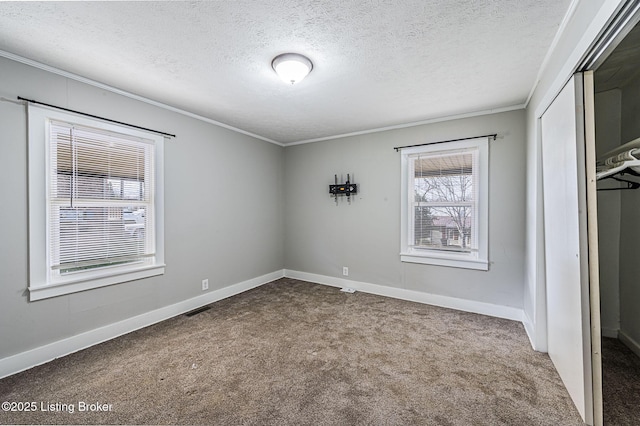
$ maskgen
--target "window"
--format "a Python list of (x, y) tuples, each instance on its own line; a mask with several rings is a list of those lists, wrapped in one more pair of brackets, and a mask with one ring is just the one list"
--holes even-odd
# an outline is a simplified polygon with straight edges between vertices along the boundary
[(164, 273), (163, 254), (163, 138), (157, 135), (64, 112), (29, 105), (29, 152), (30, 300), (36, 300), (147, 277)]
[(402, 171), (402, 218), (401, 261), (484, 270), (488, 270), (488, 137), (460, 141), (406, 148), (401, 151)]

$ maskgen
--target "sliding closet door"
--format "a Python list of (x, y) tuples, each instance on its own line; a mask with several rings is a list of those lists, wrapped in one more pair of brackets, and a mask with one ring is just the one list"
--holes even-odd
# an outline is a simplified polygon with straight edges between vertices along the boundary
[(594, 423), (591, 342), (591, 330), (588, 249), (585, 154), (585, 132), (583, 82), (582, 74), (577, 74), (567, 84), (541, 118), (545, 253), (545, 272), (547, 296), (548, 352), (578, 410), (586, 423)]

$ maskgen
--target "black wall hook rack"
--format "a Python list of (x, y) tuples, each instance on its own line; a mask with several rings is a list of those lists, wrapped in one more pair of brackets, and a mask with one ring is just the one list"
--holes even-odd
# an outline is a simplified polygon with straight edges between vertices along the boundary
[(350, 174), (347, 174), (347, 181), (343, 184), (338, 184), (338, 180), (337, 175), (334, 175), (335, 183), (334, 185), (329, 185), (329, 193), (333, 195), (335, 199), (336, 204), (338, 204), (338, 195), (345, 195), (350, 202), (350, 198), (351, 194), (357, 194), (357, 184), (350, 183)]

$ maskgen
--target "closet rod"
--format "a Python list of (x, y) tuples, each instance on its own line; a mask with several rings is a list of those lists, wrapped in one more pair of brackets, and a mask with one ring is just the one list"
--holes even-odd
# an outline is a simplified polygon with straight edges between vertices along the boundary
[(396, 152), (400, 150), (401, 149), (408, 148), (438, 144), (460, 141), (464, 140), (480, 138), (485, 137), (490, 137), (494, 140), (496, 140), (497, 136), (497, 134), (489, 134), (487, 135), (483, 135), (479, 136), (469, 137), (454, 139), (442, 141), (424, 143), (420, 144), (411, 145), (396, 147), (392, 148), (397, 151)]
[[(633, 181), (619, 177), (614, 176), (609, 176), (604, 179), (611, 179), (622, 183), (626, 183), (627, 185), (626, 187), (606, 188), (598, 188), (597, 191), (606, 191), (623, 190), (636, 189), (640, 188), (640, 182)], [(628, 173), (637, 176), (639, 176), (635, 173)]]
[(30, 99), (25, 98), (18, 96), (17, 99), (26, 102), (45, 106), (69, 112), (101, 120), (134, 128), (151, 132), (165, 136), (175, 138), (176, 135), (135, 125), (115, 120), (70, 109)]

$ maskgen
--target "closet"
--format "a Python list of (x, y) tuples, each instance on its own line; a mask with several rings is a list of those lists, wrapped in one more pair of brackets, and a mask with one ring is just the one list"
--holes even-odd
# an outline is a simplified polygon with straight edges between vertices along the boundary
[(594, 72), (597, 175), (597, 200), (601, 329), (602, 336), (603, 407), (605, 424), (640, 424), (640, 25), (636, 25)]

